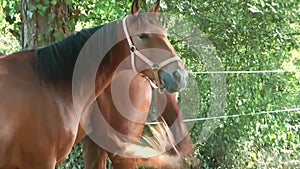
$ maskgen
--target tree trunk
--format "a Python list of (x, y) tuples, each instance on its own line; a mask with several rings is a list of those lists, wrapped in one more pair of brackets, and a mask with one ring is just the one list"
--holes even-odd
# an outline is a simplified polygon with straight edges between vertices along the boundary
[(70, 24), (71, 22), (71, 17), (70, 4), (68, 4), (66, 0), (49, 0), (45, 1), (37, 0), (20, 0), (20, 4), (21, 20), (22, 20), (21, 27), (21, 47), (26, 49), (34, 48), (46, 45), (61, 39), (65, 36), (71, 33), (74, 29), (74, 25)]

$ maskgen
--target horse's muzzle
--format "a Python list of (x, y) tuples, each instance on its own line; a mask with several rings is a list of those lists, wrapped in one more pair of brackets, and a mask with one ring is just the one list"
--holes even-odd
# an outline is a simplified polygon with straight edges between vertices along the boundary
[(165, 90), (170, 93), (178, 92), (179, 91), (185, 87), (187, 83), (188, 79), (188, 74), (186, 70), (182, 69), (183, 70), (175, 70), (168, 72), (170, 71), (160, 70), (159, 72), (160, 80)]

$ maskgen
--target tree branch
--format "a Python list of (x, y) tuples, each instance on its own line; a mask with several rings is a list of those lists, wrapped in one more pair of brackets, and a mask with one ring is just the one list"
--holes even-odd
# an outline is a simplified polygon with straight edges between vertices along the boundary
[(147, 9), (147, 4), (146, 0), (142, 0), (142, 8), (146, 13)]

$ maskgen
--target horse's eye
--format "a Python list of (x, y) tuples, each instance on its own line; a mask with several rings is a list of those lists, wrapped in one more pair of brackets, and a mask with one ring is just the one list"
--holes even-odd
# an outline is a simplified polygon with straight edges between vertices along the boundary
[(139, 35), (139, 38), (143, 40), (150, 38), (149, 37), (147, 34), (143, 33)]

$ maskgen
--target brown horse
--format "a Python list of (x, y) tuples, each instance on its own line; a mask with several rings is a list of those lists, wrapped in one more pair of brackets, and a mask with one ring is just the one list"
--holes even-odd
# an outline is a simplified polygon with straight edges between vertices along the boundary
[[(156, 15), (148, 15), (144, 13), (138, 13), (139, 3), (135, 0), (131, 10), (131, 16), (126, 17), (120, 22), (118, 21), (91, 29), (82, 31), (52, 45), (37, 49), (18, 52), (3, 57), (0, 61), (0, 95), (1, 99), (0, 106), (0, 169), (41, 169), (52, 169), (69, 154), (71, 147), (86, 135), (79, 120), (94, 109), (89, 108), (95, 100), (99, 103), (101, 99), (99, 96), (112, 81), (114, 72), (123, 60), (129, 56), (131, 61), (128, 67), (148, 77), (161, 88), (169, 92), (175, 92), (185, 86), (187, 74), (170, 43), (167, 39), (163, 29), (156, 19)], [(85, 47), (91, 47), (90, 38), (95, 38), (97, 33), (113, 24), (114, 28), (106, 31), (122, 38), (105, 53), (97, 53), (93, 55), (105, 55), (102, 62), (98, 65), (95, 73), (96, 77), (89, 79), (86, 73), (81, 76), (75, 76), (77, 63), (80, 62), (80, 56), (85, 55), (84, 60), (90, 61), (91, 67), (80, 67), (85, 70), (93, 70), (92, 52), (88, 54), (83, 52)], [(78, 106), (74, 99), (74, 92), (89, 91), (93, 95), (86, 95)], [(128, 145), (122, 140), (115, 143), (121, 150)], [(167, 51), (162, 53), (141, 51), (149, 48)], [(105, 46), (110, 39), (98, 39), (101, 45)], [(158, 1), (149, 11), (156, 13), (158, 9)], [(87, 89), (83, 87), (92, 81), (95, 87)], [(79, 84), (83, 86), (82, 90), (73, 90)], [(108, 136), (99, 134), (102, 138), (109, 137), (109, 133), (104, 133)], [(78, 107), (81, 111), (82, 116), (78, 117)], [(132, 151), (127, 154), (136, 153)]]
[[(136, 139), (136, 140), (140, 140), (143, 131), (150, 106), (152, 90), (148, 81), (143, 75), (139, 74), (134, 77), (129, 86), (129, 97), (133, 105), (132, 109), (126, 106), (126, 110), (135, 116), (130, 119), (120, 112), (120, 109), (116, 108), (112, 95), (111, 89), (111, 85), (100, 95), (97, 101), (105, 120), (113, 129), (122, 134)], [(136, 169), (138, 165), (173, 168), (174, 167), (182, 167), (182, 163), (175, 164), (176, 160), (171, 166), (169, 161), (163, 161), (166, 160), (173, 160), (167, 156), (169, 155), (163, 155), (147, 158), (124, 157), (121, 155), (115, 154), (104, 148), (100, 147), (88, 136), (83, 139), (84, 163), (85, 168), (90, 169), (106, 169), (106, 160), (108, 156), (111, 159), (113, 167), (116, 169)], [(177, 143), (176, 148), (172, 148), (169, 153), (177, 156), (182, 159), (186, 159), (190, 156), (192, 160), (194, 154), (191, 140), (188, 135), (186, 127), (183, 121), (179, 106), (178, 105), (175, 98), (172, 94), (163, 93), (158, 100), (158, 102), (162, 101), (165, 97), (166, 104), (162, 116), (165, 119), (168, 126), (174, 126), (170, 129), (175, 135)], [(195, 160), (184, 164), (190, 168), (198, 168)], [(122, 82), (126, 82), (130, 80), (120, 80), (117, 85), (126, 86), (126, 83), (122, 84)], [(102, 123), (95, 122), (91, 125), (100, 125), (100, 127), (94, 127), (96, 128), (100, 128)], [(115, 142), (114, 138), (108, 138), (107, 142)], [(97, 114), (93, 114), (92, 118), (96, 118)], [(88, 133), (93, 137), (95, 137), (93, 133)], [(122, 70), (116, 70), (116, 72), (122, 72)], [(137, 113), (131, 113), (138, 109)], [(101, 133), (98, 129), (96, 134)], [(119, 99), (124, 97), (118, 95)], [(127, 101), (121, 99), (122, 103)]]

